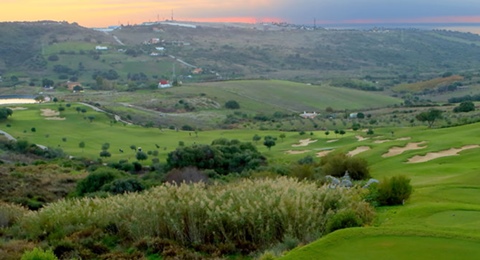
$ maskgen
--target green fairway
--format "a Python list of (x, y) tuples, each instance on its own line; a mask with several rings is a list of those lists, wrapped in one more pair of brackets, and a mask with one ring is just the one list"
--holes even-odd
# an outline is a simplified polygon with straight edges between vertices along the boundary
[(439, 235), (429, 236), (425, 234), (411, 234), (415, 232), (410, 231), (395, 235), (402, 232), (398, 230), (392, 230), (390, 235), (386, 232), (377, 232), (377, 230), (368, 230), (350, 229), (337, 232), (329, 237), (320, 240), (307, 246), (294, 250), (291, 254), (281, 259), (294, 259), (298, 260), (305, 259), (409, 259), (477, 259), (480, 254), (480, 247), (478, 241), (461, 238), (450, 238)]

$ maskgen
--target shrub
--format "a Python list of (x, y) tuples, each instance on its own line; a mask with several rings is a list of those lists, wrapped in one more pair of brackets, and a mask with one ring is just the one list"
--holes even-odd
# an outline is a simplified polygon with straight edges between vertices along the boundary
[(136, 192), (143, 191), (145, 188), (143, 184), (137, 180), (135, 179), (129, 178), (131, 179), (122, 179), (114, 180), (114, 181), (103, 186), (102, 190), (115, 194), (122, 194), (128, 192)]
[(12, 225), (21, 217), (29, 211), (25, 207), (14, 204), (7, 203), (3, 202), (0, 201), (0, 228), (7, 227), (11, 226)]
[(237, 101), (233, 100), (230, 100), (225, 103), (225, 107), (228, 109), (239, 109), (240, 107), (239, 103)]
[(78, 195), (82, 196), (88, 193), (96, 192), (101, 190), (104, 185), (111, 182), (117, 178), (121, 174), (116, 170), (108, 168), (100, 168), (89, 174), (85, 179), (79, 181), (76, 188)]
[(411, 194), (413, 189), (410, 183), (410, 179), (405, 176), (402, 175), (398, 176), (394, 176), (389, 179), (386, 178), (377, 185), (378, 198), (377, 199), (379, 205), (398, 205), (402, 204), (409, 198)]
[(346, 171), (348, 171), (351, 178), (355, 180), (359, 180), (366, 179), (370, 177), (368, 166), (368, 163), (365, 159), (357, 157), (351, 157), (344, 153), (331, 153), (321, 158), (320, 164), (322, 167), (322, 173), (336, 177), (343, 177)]
[[(313, 183), (297, 181), (293, 179), (283, 177), (272, 180), (243, 180), (225, 185), (216, 184), (208, 185), (203, 183), (176, 185), (166, 184), (152, 188), (141, 193), (133, 193), (120, 196), (112, 196), (105, 198), (87, 198), (63, 200), (50, 204), (39, 211), (28, 214), (18, 222), (20, 230), (33, 239), (49, 234), (63, 232), (64, 237), (81, 230), (115, 225), (118, 229), (119, 239), (135, 243), (147, 237), (158, 238), (174, 241), (179, 245), (192, 248), (196, 245), (213, 245), (219, 248), (227, 244), (227, 249), (221, 251), (247, 253), (289, 240), (289, 245), (297, 241), (308, 242), (318, 238), (326, 229), (326, 224), (334, 215), (347, 211), (344, 216), (331, 221), (330, 229), (368, 223), (362, 219), (372, 219), (365, 207), (370, 207), (359, 195), (362, 191), (358, 189), (333, 189)], [(348, 211), (357, 217), (352, 217)]]
[(55, 255), (52, 250), (47, 250), (45, 251), (36, 247), (32, 250), (31, 251), (27, 251), (22, 255), (21, 260), (58, 260), (58, 259)]
[(326, 228), (327, 233), (330, 233), (336, 230), (352, 227), (358, 227), (363, 225), (362, 220), (356, 215), (355, 211), (348, 209), (338, 213), (329, 219), (327, 223)]

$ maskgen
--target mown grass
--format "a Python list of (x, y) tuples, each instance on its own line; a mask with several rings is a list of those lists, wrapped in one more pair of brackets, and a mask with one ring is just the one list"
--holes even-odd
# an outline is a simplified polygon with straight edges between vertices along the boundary
[(322, 239), (307, 246), (293, 250), (291, 253), (281, 259), (386, 259), (477, 259), (480, 252), (480, 247), (478, 247), (478, 240), (460, 236), (452, 236), (451, 234), (438, 232), (432, 233), (423, 230), (403, 229), (358, 228), (341, 230), (331, 234), (328, 239)]
[[(480, 202), (475, 195), (480, 188), (480, 178), (478, 174), (478, 149), (463, 151), (459, 155), (439, 158), (423, 163), (407, 163), (407, 160), (415, 155), (447, 150), (453, 147), (457, 148), (467, 145), (480, 143), (480, 139), (477, 135), (478, 124), (439, 129), (427, 129), (423, 127), (396, 129), (394, 138), (386, 130), (377, 130), (378, 134), (392, 141), (376, 145), (373, 140), (362, 141), (371, 146), (372, 150), (360, 154), (371, 163), (371, 173), (374, 178), (381, 178), (402, 174), (411, 178), (414, 191), (411, 198), (402, 206), (379, 208), (375, 227), (359, 229), (348, 229), (335, 232), (307, 246), (294, 250), (281, 259), (343, 259), (347, 258), (364, 259), (382, 259), (386, 257), (390, 259), (476, 259), (480, 253), (477, 246), (480, 242), (478, 217), (480, 216)], [(380, 156), (394, 146), (404, 147), (407, 143), (426, 141), (426, 148), (419, 150), (407, 151), (399, 155), (387, 158)], [(393, 141), (401, 137), (410, 137), (410, 140)]]

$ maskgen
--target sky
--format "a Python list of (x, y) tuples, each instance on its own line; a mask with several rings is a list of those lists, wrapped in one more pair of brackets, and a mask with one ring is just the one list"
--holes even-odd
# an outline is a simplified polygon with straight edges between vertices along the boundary
[(134, 24), (170, 19), (173, 11), (173, 19), (179, 21), (217, 22), (244, 22), (248, 23), (265, 22), (284, 22), (298, 24), (313, 24), (314, 18), (319, 24), (386, 23), (480, 23), (480, 0), (474, 0), (0, 0), (0, 21), (31, 21), (48, 20), (74, 22), (86, 27), (104, 27), (109, 25)]

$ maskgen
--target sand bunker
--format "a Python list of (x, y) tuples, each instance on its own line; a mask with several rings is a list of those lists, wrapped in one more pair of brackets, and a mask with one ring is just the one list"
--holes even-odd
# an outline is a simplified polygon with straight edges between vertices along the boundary
[(317, 142), (319, 140), (304, 139), (302, 140), (301, 141), (300, 139), (299, 144), (295, 144), (291, 146), (293, 147), (302, 147), (307, 146), (311, 143)]
[(364, 137), (357, 135), (356, 137), (358, 141), (362, 141), (370, 139), (365, 137)]
[(398, 141), (404, 141), (409, 140), (412, 138), (410, 137), (405, 137), (396, 139)]
[(385, 157), (390, 157), (402, 154), (404, 152), (410, 150), (414, 150), (423, 149), (427, 147), (428, 146), (421, 146), (423, 145), (427, 142), (423, 141), (422, 142), (410, 143), (409, 143), (404, 147), (394, 147), (390, 148), (388, 152), (382, 155), (382, 157), (387, 158)]
[(50, 109), (41, 109), (41, 115), (47, 117), (52, 117), (60, 115), (61, 114), (57, 111)]
[(47, 117), (44, 119), (49, 120), (65, 120), (65, 118), (57, 117)]
[(26, 110), (29, 108), (21, 107), (9, 107), (10, 109), (14, 111), (17, 110)]
[(14, 98), (10, 99), (0, 99), (0, 105), (9, 104), (31, 104), (36, 103), (38, 102), (33, 99), (25, 99), (17, 98)]
[(370, 150), (370, 147), (366, 146), (361, 146), (359, 147), (358, 147), (354, 150), (351, 151), (346, 154), (349, 156), (354, 156), (360, 153)]
[(417, 163), (426, 162), (437, 158), (457, 155), (462, 151), (470, 149), (472, 149), (480, 147), (479, 145), (469, 145), (459, 148), (451, 148), (451, 149), (438, 152), (429, 153), (424, 156), (420, 156), (418, 155), (413, 157), (408, 160), (408, 163)]
[(331, 143), (339, 141), (337, 140), (339, 139), (334, 139), (332, 140), (328, 140), (327, 143)]
[(334, 150), (326, 150), (316, 153), (317, 158), (318, 157), (322, 157), (325, 156), (333, 151)]
[(284, 153), (292, 155), (298, 154), (301, 154), (309, 152), (311, 150), (289, 150)]

